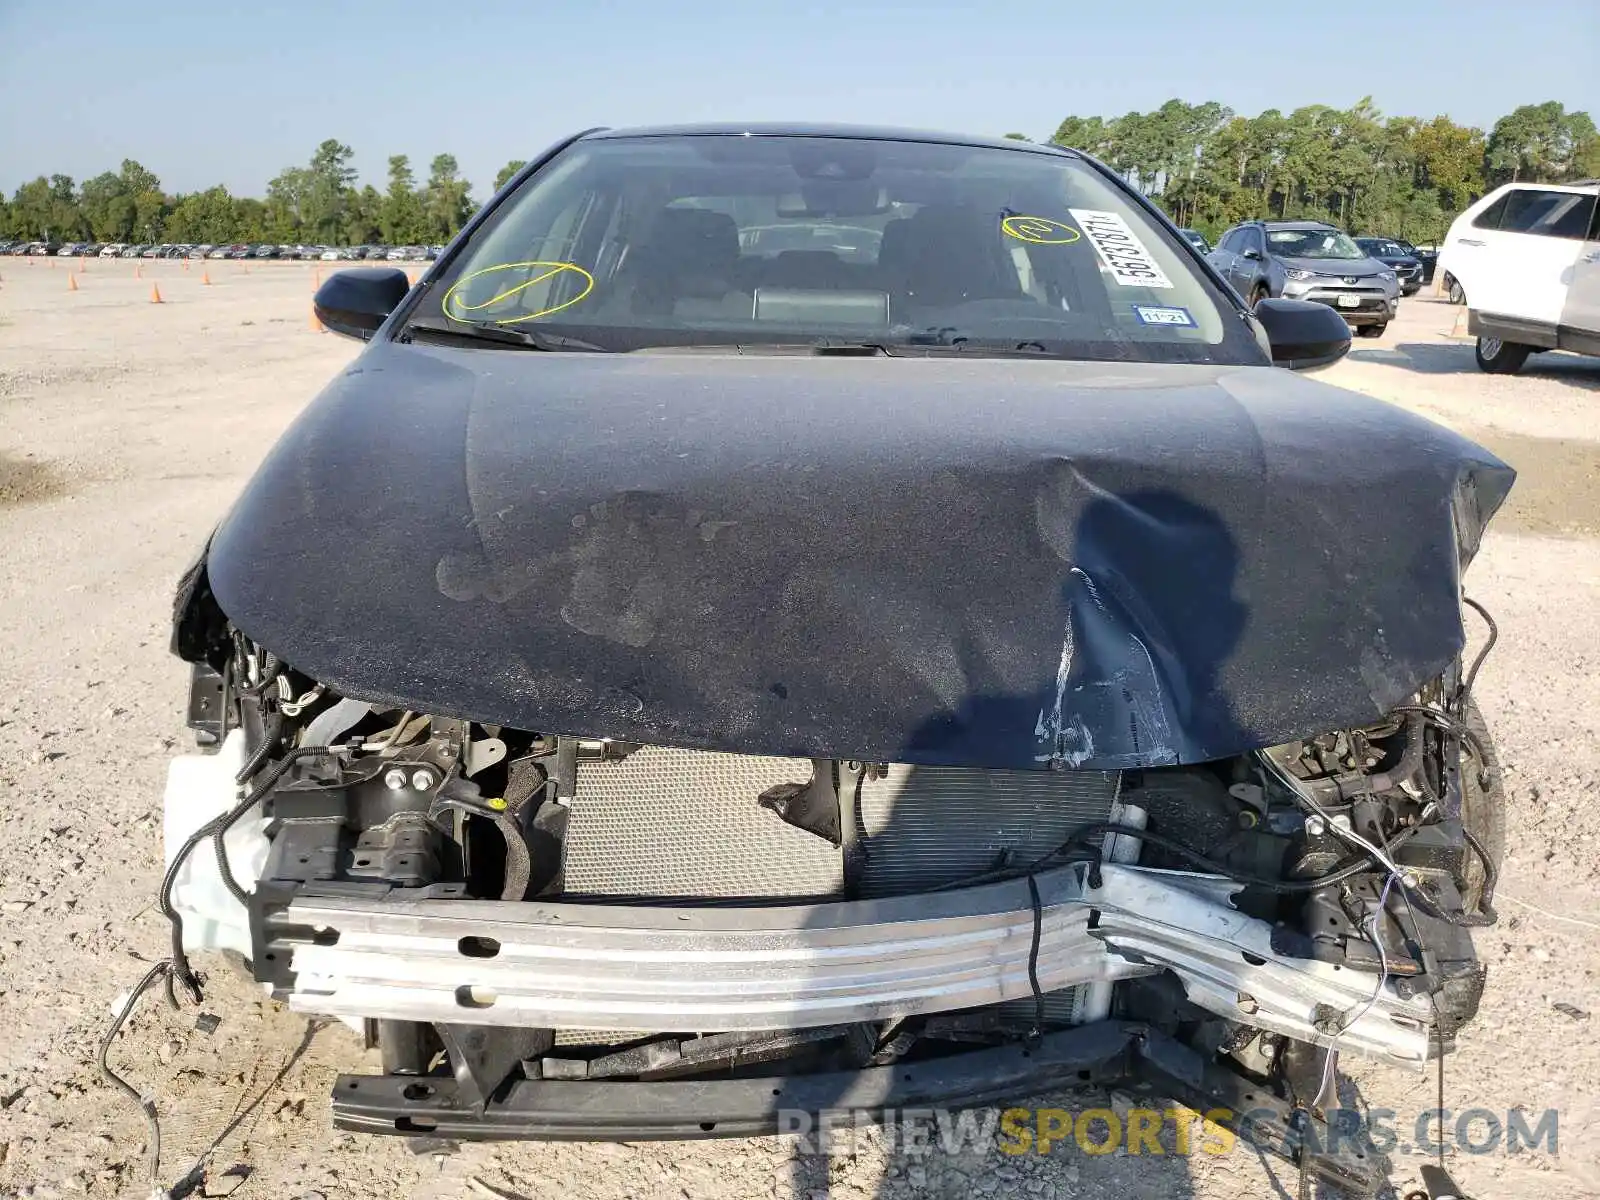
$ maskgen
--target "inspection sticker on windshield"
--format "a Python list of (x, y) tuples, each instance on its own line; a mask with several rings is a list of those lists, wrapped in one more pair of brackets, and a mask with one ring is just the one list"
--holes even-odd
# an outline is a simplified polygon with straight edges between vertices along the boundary
[(1084, 234), (1092, 243), (1100, 259), (1119, 284), (1126, 286), (1162, 288), (1172, 288), (1172, 283), (1119, 213), (1095, 210), (1069, 209)]
[(1188, 309), (1180, 307), (1166, 307), (1135, 305), (1133, 310), (1137, 319), (1143, 324), (1188, 327), (1196, 327), (1196, 322)]

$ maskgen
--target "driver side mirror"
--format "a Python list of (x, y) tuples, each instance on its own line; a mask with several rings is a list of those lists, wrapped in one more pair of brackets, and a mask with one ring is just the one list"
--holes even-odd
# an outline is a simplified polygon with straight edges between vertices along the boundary
[(1254, 248), (1247, 248), (1241, 252), (1241, 257), (1251, 260), (1260, 261), (1263, 259), (1263, 254), (1258, 250)]
[(367, 341), (410, 290), (410, 280), (402, 269), (386, 268), (353, 268), (336, 272), (321, 284), (314, 296), (313, 306), (316, 317), (325, 326), (334, 332)]
[(1345, 356), (1351, 345), (1351, 329), (1334, 309), (1319, 303), (1278, 298), (1264, 298), (1257, 303), (1253, 312), (1267, 334), (1274, 365), (1293, 370), (1312, 370), (1327, 366)]

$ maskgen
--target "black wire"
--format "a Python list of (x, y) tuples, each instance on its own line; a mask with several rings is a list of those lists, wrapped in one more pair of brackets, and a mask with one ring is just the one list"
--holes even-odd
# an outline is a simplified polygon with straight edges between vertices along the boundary
[(1484, 870), (1484, 882), (1477, 906), (1479, 915), (1485, 924), (1497, 923), (1498, 918), (1497, 913), (1493, 906), (1493, 899), (1498, 879), (1498, 871), (1487, 850), (1480, 840), (1463, 825), (1462, 831), (1466, 840), (1480, 859)]
[(1483, 742), (1473, 730), (1451, 715), (1423, 705), (1399, 705), (1393, 711), (1412, 713), (1431, 719), (1444, 731), (1468, 743), (1469, 747), (1477, 761), (1480, 784), (1486, 786), (1490, 778), (1489, 761)]
[[(1142, 827), (1103, 822), (1079, 827), (1057, 848), (1021, 867), (995, 869), (942, 884), (930, 891), (946, 891), (1031, 876), (1046, 867), (1076, 861), (1087, 861), (1097, 869), (1103, 860), (1103, 848), (1087, 840), (1085, 836), (1101, 830), (1139, 837), (1203, 865), (1208, 870), (1238, 882), (1293, 893), (1312, 891), (1337, 884), (1376, 867), (1387, 870), (1366, 852), (1358, 852), (1336, 864), (1332, 870), (1322, 875), (1292, 880), (1272, 880), (1237, 872), (1202, 854)], [(1392, 844), (1397, 847), (1410, 840), (1418, 827), (1408, 827), (1397, 834)], [(1073, 848), (1082, 846), (1078, 853), (1072, 853)], [(1100, 885), (1091, 877), (1091, 886)]]
[[(1233, 870), (1220, 862), (1173, 839), (1140, 827), (1111, 822), (1094, 822), (1080, 827), (1069, 837), (1068, 843), (1077, 843), (1096, 833), (1113, 832), (1137, 837), (1199, 865), (1212, 873), (1224, 876), (1236, 882), (1286, 893), (1314, 892), (1382, 864), (1364, 852), (1323, 875), (1301, 879), (1274, 879)], [(1411, 831), (1406, 829), (1400, 836), (1409, 838)]]
[(1469, 700), (1480, 668), (1499, 638), (1497, 625), (1484, 606), (1469, 597), (1462, 595), (1462, 602), (1476, 611), (1488, 627), (1488, 636), (1485, 643), (1476, 656), (1455, 696), (1455, 705), (1458, 710), (1464, 711)]
[(1441, 1171), (1445, 1170), (1445, 1141), (1443, 1127), (1445, 1112), (1445, 1087), (1444, 1064), (1445, 1054), (1443, 1020), (1436, 995), (1431, 1000), (1435, 1013), (1435, 1028), (1438, 1039), (1437, 1070), (1437, 1098), (1439, 1135), (1438, 1140), (1438, 1160)]
[(276, 680), (283, 670), (283, 665), (277, 657), (269, 652), (265, 655), (261, 679), (255, 684), (240, 688), (241, 695), (256, 696), (260, 695), (268, 689)]
[(961, 889), (993, 882), (1003, 882), (1025, 877), (1043, 867), (1075, 861), (1087, 861), (1097, 859), (1099, 851), (1068, 854), (1072, 846), (1068, 843), (1024, 866), (1018, 867), (998, 867), (970, 876), (963, 877), (926, 889), (929, 893)]
[(1032, 913), (1032, 935), (1028, 963), (1028, 975), (1034, 1003), (1034, 1027), (1029, 1036), (1029, 1041), (1036, 1042), (1042, 1037), (1044, 1027), (1044, 999), (1037, 972), (1038, 958), (1042, 935), (1042, 904), (1035, 876), (1030, 873), (1027, 877)]
[[(333, 754), (329, 747), (308, 747), (290, 751), (263, 776), (243, 799), (231, 810), (194, 831), (175, 855), (166, 872), (159, 893), (160, 908), (171, 924), (172, 958), (171, 966), (174, 977), (189, 993), (192, 1000), (198, 1004), (203, 998), (199, 982), (191, 968), (182, 941), (183, 919), (171, 902), (171, 894), (181, 867), (200, 842), (214, 835), (219, 872), (230, 891), (240, 902), (248, 905), (248, 895), (232, 876), (221, 835), (272, 788), (292, 764), (300, 758)], [(169, 999), (176, 1008), (176, 997), (169, 992)]]
[(235, 782), (241, 784), (248, 782), (260, 768), (275, 746), (281, 734), (284, 721), (282, 712), (274, 712), (265, 726), (261, 743), (257, 747), (235, 776)]
[(220, 877), (232, 895), (242, 904), (248, 907), (249, 895), (233, 876), (226, 852), (225, 836), (229, 829), (274, 786), (294, 763), (305, 758), (330, 756), (334, 751), (324, 746), (298, 748), (288, 752), (269, 770), (240, 803), (213, 823), (215, 827), (211, 834)]
[(1420, 910), (1435, 919), (1460, 928), (1475, 928), (1484, 927), (1495, 923), (1497, 916), (1491, 908), (1486, 912), (1481, 909), (1475, 913), (1451, 913), (1441, 908), (1428, 899), (1419, 887), (1402, 889)]
[(220, 676), (221, 691), (218, 742), (225, 740), (229, 730), (229, 718), (231, 710), (232, 673), (234, 660), (231, 656), (224, 661)]
[(101, 1040), (96, 1060), (101, 1077), (128, 1096), (139, 1108), (144, 1118), (147, 1129), (146, 1159), (149, 1179), (153, 1185), (158, 1183), (161, 1146), (159, 1122), (153, 1101), (143, 1095), (109, 1065), (108, 1056), (112, 1043), (141, 998), (158, 977), (166, 976), (169, 984), (174, 964), (163, 959), (151, 967), (131, 992), (128, 999)]

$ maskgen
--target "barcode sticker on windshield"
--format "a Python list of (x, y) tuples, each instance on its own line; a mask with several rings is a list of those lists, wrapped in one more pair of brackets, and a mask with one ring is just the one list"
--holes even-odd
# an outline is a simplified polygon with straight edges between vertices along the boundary
[(1101, 261), (1120, 285), (1126, 286), (1159, 288), (1172, 288), (1171, 282), (1119, 213), (1109, 211), (1069, 209), (1085, 236), (1089, 239)]

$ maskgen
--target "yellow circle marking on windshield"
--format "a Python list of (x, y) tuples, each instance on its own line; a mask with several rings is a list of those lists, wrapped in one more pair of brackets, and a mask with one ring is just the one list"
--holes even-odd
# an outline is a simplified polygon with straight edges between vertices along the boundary
[[(461, 321), (472, 319), (465, 314), (477, 312), (510, 298), (525, 289), (566, 272), (572, 272), (582, 277), (585, 286), (577, 295), (559, 304), (516, 317), (489, 321), (496, 325), (510, 325), (548, 316), (576, 304), (587, 296), (595, 287), (594, 277), (582, 267), (570, 262), (539, 261), (497, 264), (462, 276), (447, 292), (441, 306), (446, 317)], [(477, 304), (469, 304), (457, 294), (459, 289), (475, 278), (499, 271), (540, 267), (548, 269)]]
[(1002, 231), (1013, 238), (1035, 244), (1067, 244), (1078, 241), (1081, 236), (1078, 230), (1057, 221), (1037, 216), (1013, 215), (1002, 219)]

